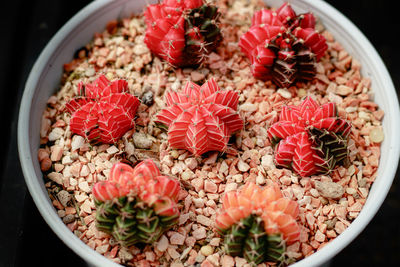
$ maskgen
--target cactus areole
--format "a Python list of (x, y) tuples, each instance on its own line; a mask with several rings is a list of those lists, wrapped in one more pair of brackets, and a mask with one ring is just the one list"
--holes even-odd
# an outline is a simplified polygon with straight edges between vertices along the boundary
[(261, 188), (253, 183), (247, 183), (240, 191), (228, 191), (222, 199), (222, 209), (217, 215), (215, 224), (218, 232), (224, 237), (224, 250), (228, 255), (243, 257), (248, 261), (254, 264), (259, 264), (266, 261), (280, 263), (291, 261), (285, 255), (286, 245), (291, 244), (299, 240), (300, 232), (300, 228), (296, 221), (299, 211), (298, 203), (284, 197), (277, 185), (271, 185)]
[(168, 127), (168, 141), (171, 148), (182, 149), (186, 149), (196, 156), (199, 156), (208, 151), (224, 151), (227, 147), (230, 136), (233, 132), (240, 130), (243, 126), (243, 121), (237, 112), (237, 108), (239, 97), (237, 93), (231, 90), (221, 90), (213, 78), (200, 86), (192, 82), (187, 83), (182, 92), (168, 91), (165, 96), (167, 107), (159, 112), (156, 121)]
[(320, 106), (310, 97), (306, 97), (299, 106), (283, 106), (278, 122), (274, 123), (268, 130), (268, 136), (275, 147), (275, 163), (279, 166), (293, 169), (297, 173), (303, 177), (310, 176), (314, 174), (323, 174), (331, 172), (338, 164), (343, 164), (348, 157), (348, 151), (347, 147), (351, 126), (350, 122), (338, 117), (335, 103), (327, 103)]
[(243, 53), (250, 59), (252, 72), (255, 77), (264, 80), (272, 79), (279, 87), (288, 87), (296, 81), (307, 81), (312, 79), (316, 73), (315, 63), (323, 56), (328, 47), (325, 38), (315, 30), (315, 17), (310, 13), (297, 15), (288, 3), (284, 3), (279, 9), (275, 11), (264, 9), (256, 12), (252, 19), (252, 27), (240, 38), (239, 45)]
[(111, 235), (124, 246), (130, 246), (137, 243), (142, 243), (151, 244), (158, 240), (161, 235), (175, 224), (179, 216), (179, 212), (177, 204), (180, 185), (178, 181), (162, 175), (153, 161), (149, 159), (138, 164), (135, 168), (123, 163), (117, 163), (113, 165), (110, 172), (109, 179), (95, 184), (92, 191), (94, 196), (96, 211), (96, 228)]
[(79, 82), (78, 87), (78, 93), (80, 96), (74, 98), (66, 104), (66, 109), (71, 115), (70, 123), (70, 128), (73, 133), (80, 135), (93, 142), (100, 143), (116, 143), (127, 131), (135, 126), (134, 120), (136, 112), (140, 102), (136, 97), (128, 93), (128, 83), (124, 80), (117, 80), (110, 82), (104, 75), (100, 75), (93, 83), (84, 84)]
[(158, 4), (149, 5), (146, 9), (144, 14), (147, 27), (146, 29), (145, 42), (150, 50), (159, 57), (165, 60), (175, 67), (192, 66), (197, 66), (201, 64), (207, 55), (217, 47), (222, 37), (219, 29), (217, 25), (220, 13), (218, 11), (217, 7), (205, 4), (203, 0), (165, 0)]

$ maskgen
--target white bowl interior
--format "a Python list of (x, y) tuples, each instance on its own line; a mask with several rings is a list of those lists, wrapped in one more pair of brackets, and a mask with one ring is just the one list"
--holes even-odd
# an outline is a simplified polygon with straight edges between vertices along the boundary
[[(87, 246), (72, 233), (59, 218), (47, 194), (37, 158), (41, 117), (46, 105), (47, 100), (59, 87), (63, 64), (70, 61), (75, 51), (92, 40), (94, 32), (102, 32), (107, 22), (113, 19), (127, 17), (134, 13), (140, 13), (145, 5), (156, 0), (119, 0), (115, 1), (105, 0), (99, 0), (93, 2), (78, 13), (56, 34), (43, 51), (34, 66), (27, 81), (20, 109), (18, 128), (18, 141), (20, 158), (24, 176), (30, 192), (40, 212), (53, 231), (75, 252), (90, 264), (105, 266), (117, 266)], [(398, 100), (392, 81), (379, 55), (362, 33), (344, 16), (325, 2), (318, 0), (291, 0), (291, 4), (297, 12), (312, 11), (320, 18), (325, 26), (353, 57), (360, 61), (362, 68), (362, 74), (371, 78), (376, 101), (385, 112), (383, 124), (385, 139), (381, 147), (381, 157), (377, 178), (373, 185), (366, 203), (357, 219), (340, 235), (323, 249), (291, 266), (310, 266), (319, 265), (327, 261), (335, 255), (354, 239), (365, 227), (375, 214), (385, 198), (394, 178), (399, 158), (400, 142), (396, 133), (400, 133), (400, 126), (397, 120), (400, 116)], [(280, 0), (266, 0), (269, 5), (277, 7), (284, 2)]]

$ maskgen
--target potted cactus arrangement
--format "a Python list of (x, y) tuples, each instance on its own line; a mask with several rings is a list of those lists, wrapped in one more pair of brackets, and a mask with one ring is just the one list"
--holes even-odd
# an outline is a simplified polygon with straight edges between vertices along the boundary
[(38, 158), (48, 194), (63, 223), (85, 244), (112, 262), (127, 266), (285, 266), (298, 262), (320, 250), (342, 233), (360, 214), (375, 178), (380, 160), (380, 144), (384, 139), (382, 126), (383, 110), (370, 98), (371, 80), (362, 74), (362, 66), (335, 38), (312, 12), (298, 12), (287, 2), (278, 7), (270, 7), (261, 1), (229, 0), (164, 0), (145, 7), (143, 13), (109, 22), (104, 30), (95, 34), (92, 40), (78, 52), (73, 60), (65, 63), (60, 89), (48, 99), (41, 123)]

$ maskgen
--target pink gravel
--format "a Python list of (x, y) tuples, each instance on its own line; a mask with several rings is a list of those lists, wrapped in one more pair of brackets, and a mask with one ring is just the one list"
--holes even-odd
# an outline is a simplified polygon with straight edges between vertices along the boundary
[[(252, 77), (248, 62), (237, 46), (238, 37), (248, 29), (252, 13), (262, 5), (260, 1), (230, 0), (218, 0), (218, 6), (224, 14), (220, 19), (225, 38), (218, 49), (210, 55), (203, 67), (197, 70), (187, 69), (174, 69), (151, 55), (143, 41), (145, 26), (141, 16), (123, 19), (120, 26), (111, 22), (105, 31), (94, 36), (94, 41), (86, 46), (90, 53), (65, 65), (65, 71), (59, 91), (48, 100), (48, 105), (43, 115), (40, 133), (41, 141), (38, 157), (50, 198), (60, 217), (71, 231), (89, 246), (109, 259), (127, 266), (185, 266), (199, 263), (203, 266), (246, 266), (246, 259), (224, 255), (222, 248), (223, 242), (213, 228), (213, 223), (224, 193), (239, 188), (247, 181), (254, 181), (261, 186), (274, 182), (279, 184), (284, 195), (298, 202), (300, 207), (299, 223), (301, 227), (300, 241), (290, 246), (287, 251), (293, 259), (299, 260), (317, 251), (344, 231), (358, 215), (366, 200), (370, 188), (375, 179), (380, 156), (380, 142), (384, 139), (381, 124), (384, 114), (374, 102), (370, 79), (361, 75), (361, 66), (358, 61), (348, 54), (329, 32), (324, 30), (322, 24), (317, 23), (329, 45), (328, 51), (317, 65), (317, 77), (309, 83), (299, 83), (287, 89), (278, 88), (269, 81), (261, 82)], [(185, 189), (180, 197), (182, 208), (178, 224), (163, 236), (154, 246), (123, 248), (110, 236), (97, 230), (95, 226), (95, 209), (91, 189), (94, 183), (107, 179), (112, 164), (123, 159), (133, 162), (151, 157), (159, 164), (163, 173), (180, 179)], [(278, 119), (281, 106), (285, 104), (298, 104), (304, 95), (313, 95), (321, 104), (331, 101), (337, 103), (339, 114), (353, 123), (349, 146), (349, 166), (338, 168), (328, 176), (323, 175), (301, 178), (289, 170), (276, 168), (273, 161), (273, 150), (267, 136), (267, 128)], [(185, 151), (171, 150), (168, 146), (166, 133), (154, 124), (154, 115), (165, 105), (163, 99), (164, 91), (179, 90), (188, 79), (200, 82), (211, 77), (215, 78), (221, 88), (236, 90), (240, 95), (238, 110), (246, 122), (246, 128), (236, 134), (225, 153), (208, 153), (197, 159)], [(153, 91), (154, 104), (147, 106), (143, 104), (139, 107), (136, 131), (129, 131), (116, 145), (91, 145), (82, 138), (71, 133), (68, 126), (69, 114), (64, 112), (64, 103), (77, 94), (77, 84), (81, 81), (94, 81), (96, 72), (104, 73), (109, 79), (126, 78), (131, 93), (141, 98), (144, 89)], [(200, 253), (200, 248), (206, 245), (213, 247), (213, 253), (206, 257)]]

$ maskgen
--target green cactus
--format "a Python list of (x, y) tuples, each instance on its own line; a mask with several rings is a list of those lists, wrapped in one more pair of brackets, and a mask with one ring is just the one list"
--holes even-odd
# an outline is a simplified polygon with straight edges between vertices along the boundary
[(281, 234), (276, 234), (274, 235), (267, 235), (267, 242), (268, 244), (266, 261), (280, 262), (283, 261), (284, 255), (284, 254), (286, 250), (285, 242), (283, 242)]
[[(221, 33), (219, 28), (216, 24), (220, 14), (217, 7), (205, 4), (198, 8), (191, 9), (185, 18), (186, 22), (186, 31), (185, 36), (186, 44), (184, 52), (187, 65), (197, 65), (202, 61), (204, 56), (216, 48), (222, 39)], [(198, 34), (195, 34), (197, 30)]]
[(247, 261), (252, 263), (259, 264), (265, 261), (267, 254), (268, 243), (267, 242), (267, 236), (264, 229), (264, 223), (261, 218), (257, 216), (258, 217), (253, 217), (253, 221), (246, 238), (244, 244), (243, 248), (243, 252), (244, 256)]
[(343, 161), (347, 158), (348, 154), (347, 143), (347, 139), (341, 135), (325, 129), (320, 129), (313, 127), (308, 130), (308, 131), (313, 147), (312, 147), (316, 152), (318, 156), (319, 156), (326, 161), (322, 164), (318, 164), (319, 167), (327, 173), (334, 169), (335, 166), (339, 164), (343, 164)]
[(131, 197), (121, 197), (116, 200), (103, 202), (95, 200), (96, 210), (96, 226), (98, 229), (111, 235), (125, 246), (130, 246), (137, 243), (142, 243), (151, 244), (158, 240), (161, 235), (169, 228), (177, 222), (178, 215), (166, 217), (155, 214), (153, 208), (147, 206), (137, 198)]
[(254, 215), (250, 215), (233, 225), (228, 229), (220, 233), (224, 236), (224, 250), (227, 255), (243, 257), (250, 263), (256, 265), (266, 261), (281, 262), (284, 257), (284, 253), (286, 248), (284, 243), (280, 234), (272, 235), (268, 235), (265, 233), (263, 220), (259, 217)]

